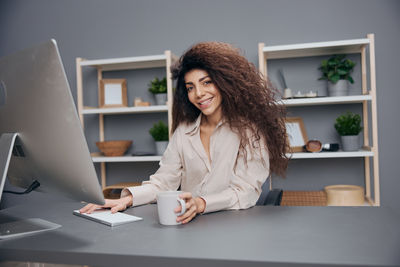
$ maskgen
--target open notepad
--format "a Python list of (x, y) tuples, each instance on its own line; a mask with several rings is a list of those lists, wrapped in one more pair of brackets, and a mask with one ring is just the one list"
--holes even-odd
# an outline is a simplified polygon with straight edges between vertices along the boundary
[(111, 213), (111, 210), (105, 209), (101, 209), (99, 210), (95, 210), (94, 212), (90, 214), (84, 213), (80, 213), (79, 210), (74, 210), (73, 213), (75, 215), (91, 220), (111, 226), (116, 226), (128, 223), (138, 221), (143, 219), (140, 217), (135, 216), (119, 212), (115, 213)]

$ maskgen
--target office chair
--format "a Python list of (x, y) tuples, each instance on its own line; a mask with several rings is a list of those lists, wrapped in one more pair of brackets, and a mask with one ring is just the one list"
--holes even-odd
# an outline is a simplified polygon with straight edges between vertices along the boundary
[(283, 190), (281, 189), (269, 189), (270, 185), (270, 180), (268, 180), (272, 178), (269, 177), (264, 183), (262, 186), (262, 192), (256, 204), (257, 205), (263, 205), (280, 206), (282, 200)]
[(270, 189), (270, 182), (268, 178), (262, 187), (262, 192), (256, 204), (257, 205), (283, 206), (327, 206), (327, 197), (325, 191), (291, 191), (286, 190), (285, 192), (281, 189)]

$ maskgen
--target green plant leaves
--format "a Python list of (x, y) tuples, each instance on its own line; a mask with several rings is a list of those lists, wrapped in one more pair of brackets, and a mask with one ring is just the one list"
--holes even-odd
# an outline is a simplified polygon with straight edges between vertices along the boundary
[(335, 83), (340, 79), (340, 75), (337, 73), (332, 73), (332, 75), (328, 75), (329, 80), (333, 83)]
[(167, 93), (167, 82), (166, 77), (160, 80), (158, 79), (160, 78), (156, 77), (150, 82), (149, 87), (149, 91), (154, 94)]
[(339, 76), (340, 75), (346, 75), (347, 74), (347, 70), (338, 68), (337, 72)]
[(345, 55), (333, 55), (327, 60), (322, 60), (319, 69), (322, 73), (322, 77), (319, 78), (319, 80), (327, 80), (335, 84), (338, 80), (344, 79), (342, 80), (347, 80), (351, 83), (354, 83), (354, 80), (350, 75), (356, 63), (348, 59), (345, 59)]
[(149, 131), (150, 135), (152, 136), (155, 141), (168, 141), (169, 139), (168, 127), (163, 121), (159, 121), (159, 122), (154, 124), (153, 126)]
[(353, 112), (348, 112), (346, 113), (341, 115), (337, 118), (335, 123), (334, 126), (337, 131), (341, 136), (352, 135), (358, 135), (364, 127), (361, 127), (361, 119), (360, 115), (352, 113)]

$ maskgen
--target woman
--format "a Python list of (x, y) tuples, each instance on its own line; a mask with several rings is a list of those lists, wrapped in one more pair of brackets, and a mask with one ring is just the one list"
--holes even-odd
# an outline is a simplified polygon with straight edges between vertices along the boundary
[[(288, 160), (285, 155), (287, 143), (283, 118), (285, 114), (283, 106), (275, 104), (274, 97), (275, 91), (262, 77), (253, 64), (240, 54), (239, 50), (226, 43), (214, 42), (206, 42), (193, 45), (172, 68), (173, 79), (177, 79), (177, 87), (174, 95), (172, 137), (160, 163), (160, 169), (139, 187), (125, 188), (119, 200), (106, 200), (104, 207), (110, 208), (113, 213), (130, 207), (155, 202), (157, 192), (181, 188), (184, 193), (179, 196), (186, 201), (186, 213), (176, 218), (178, 222), (186, 223), (192, 220), (197, 214), (229, 209), (244, 209), (254, 206), (261, 193), (261, 187), (271, 172), (284, 176)], [(90, 204), (81, 209), (81, 212), (91, 212), (100, 206)], [(174, 211), (179, 212), (180, 206)]]

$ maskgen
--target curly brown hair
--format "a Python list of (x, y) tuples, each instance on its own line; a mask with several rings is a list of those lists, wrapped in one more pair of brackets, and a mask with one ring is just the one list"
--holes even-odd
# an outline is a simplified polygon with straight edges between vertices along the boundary
[(288, 163), (288, 159), (285, 154), (287, 146), (286, 130), (283, 119), (287, 113), (284, 106), (276, 103), (275, 96), (278, 92), (261, 74), (254, 65), (245, 58), (238, 49), (229, 44), (220, 42), (203, 42), (194, 45), (185, 52), (171, 68), (173, 79), (178, 81), (173, 101), (173, 119), (172, 132), (182, 123), (190, 123), (196, 120), (201, 112), (189, 100), (184, 78), (185, 74), (191, 70), (198, 69), (206, 71), (220, 92), (222, 99), (221, 105), (223, 117), (229, 124), (232, 130), (238, 133), (241, 139), (240, 151), (246, 153), (244, 148), (249, 144), (250, 139), (245, 129), (250, 129), (253, 134), (253, 140), (258, 140), (262, 137), (268, 147), (270, 158), (270, 171), (284, 178)]

